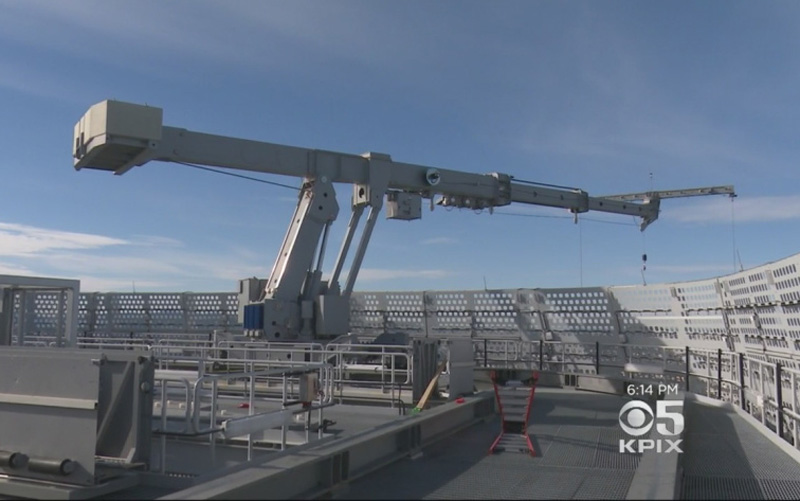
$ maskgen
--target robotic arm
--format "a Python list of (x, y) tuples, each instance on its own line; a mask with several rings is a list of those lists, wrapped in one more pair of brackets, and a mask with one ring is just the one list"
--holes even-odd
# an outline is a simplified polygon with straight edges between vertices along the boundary
[[(592, 210), (638, 216), (643, 230), (659, 217), (658, 195), (639, 203), (624, 197), (591, 197), (582, 190), (562, 189), (514, 181), (511, 176), (499, 173), (477, 174), (393, 161), (389, 155), (373, 152), (357, 155), (303, 148), (201, 133), (162, 125), (162, 109), (116, 101), (104, 101), (91, 107), (74, 127), (74, 167), (111, 171), (118, 175), (151, 161), (179, 162), (298, 177), (303, 179), (297, 207), (270, 275), (266, 281), (252, 279), (240, 281), (240, 317), (249, 335), (275, 340), (310, 339), (345, 334), (349, 329), (349, 299), (373, 228), (385, 199), (388, 219), (412, 220), (421, 218), (422, 199), (440, 198), (437, 204), (452, 207), (489, 210), (515, 202), (568, 209), (575, 214)], [(334, 183), (352, 184), (353, 191), (350, 221), (329, 281), (322, 282), (322, 266), (330, 227), (339, 211), (334, 189)], [(368, 206), (368, 216), (343, 289), (339, 285), (339, 278), (362, 214)]]

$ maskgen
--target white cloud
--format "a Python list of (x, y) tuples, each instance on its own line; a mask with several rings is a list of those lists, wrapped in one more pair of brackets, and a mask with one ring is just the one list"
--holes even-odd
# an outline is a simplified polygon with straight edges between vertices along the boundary
[(233, 289), (237, 280), (254, 275), (264, 277), (268, 272), (267, 268), (256, 260), (241, 257), (238, 253), (225, 251), (213, 252), (200, 252), (171, 248), (148, 249), (146, 253), (138, 251), (132, 246), (119, 249), (114, 255), (99, 255), (81, 252), (61, 252), (56, 255), (41, 255), (36, 257), (37, 262), (47, 265), (51, 269), (76, 276), (97, 276), (107, 280), (129, 284), (134, 280), (143, 287), (148, 283), (160, 283), (171, 282), (175, 289), (187, 289), (186, 283), (198, 283), (223, 280), (228, 284), (225, 289)]
[(73, 249), (95, 249), (109, 246), (127, 244), (125, 240), (94, 234), (69, 232), (54, 230), (19, 224), (7, 223), (0, 223), (0, 256), (26, 256), (54, 250)]
[(132, 243), (139, 245), (155, 247), (182, 247), (185, 245), (182, 241), (169, 237), (153, 235), (134, 235)]
[(7, 275), (27, 275), (31, 276), (36, 274), (29, 269), (29, 268), (19, 265), (0, 262), (0, 274)]
[(28, 225), (0, 222), (0, 257), (7, 258), (0, 263), (0, 274), (51, 276), (59, 276), (82, 279), (83, 290), (130, 290), (134, 280), (138, 288), (161, 287), (177, 290), (188, 288), (185, 284), (192, 284), (205, 289), (210, 282), (225, 281), (225, 290), (233, 290), (238, 279), (253, 275), (264, 276), (268, 271), (257, 253), (245, 248), (231, 248), (216, 252), (187, 250), (182, 242), (174, 238), (155, 235), (136, 235), (129, 239), (123, 239), (88, 233), (57, 231)]
[(138, 276), (144, 278), (150, 275), (177, 275), (182, 273), (185, 263), (178, 259), (166, 261), (159, 256), (151, 253), (146, 256), (132, 255), (125, 253), (110, 255), (100, 255), (77, 252), (61, 252), (36, 256), (36, 260), (53, 269), (75, 274), (94, 273), (102, 273), (112, 276), (117, 276), (123, 274), (134, 278)]
[(727, 198), (713, 198), (690, 204), (673, 207), (664, 210), (664, 218), (684, 223), (731, 223), (732, 217), (736, 223), (764, 222), (781, 221), (800, 219), (800, 195), (789, 195), (785, 196), (745, 197), (737, 197), (733, 203)]

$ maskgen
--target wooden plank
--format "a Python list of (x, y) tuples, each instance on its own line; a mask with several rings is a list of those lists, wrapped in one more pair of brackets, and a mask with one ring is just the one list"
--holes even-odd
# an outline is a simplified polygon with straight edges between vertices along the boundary
[(423, 410), (432, 393), (434, 388), (439, 377), (446, 367), (446, 361), (440, 364), (435, 374), (429, 383), (426, 389), (421, 398), (415, 407), (415, 408), (411, 411), (415, 413)]

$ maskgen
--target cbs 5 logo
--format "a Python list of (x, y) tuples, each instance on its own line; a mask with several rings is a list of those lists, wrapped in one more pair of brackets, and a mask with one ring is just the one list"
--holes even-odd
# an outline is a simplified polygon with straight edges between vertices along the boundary
[[(619, 412), (619, 425), (629, 435), (636, 437), (644, 435), (650, 431), (655, 423), (658, 432), (664, 435), (673, 436), (679, 435), (684, 429), (683, 401), (668, 401), (662, 400), (656, 401), (656, 411), (655, 416), (650, 405), (641, 400), (632, 400), (624, 405)], [(672, 423), (671, 431), (664, 420)]]

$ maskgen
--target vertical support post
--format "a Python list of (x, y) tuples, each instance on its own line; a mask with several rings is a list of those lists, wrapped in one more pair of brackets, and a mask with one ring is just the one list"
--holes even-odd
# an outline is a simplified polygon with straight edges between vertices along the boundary
[(527, 367), (529, 371), (533, 371), (532, 360), (532, 342), (528, 340), (529, 341), (522, 341), (522, 345), (525, 358), (527, 361)]
[[(183, 329), (182, 332), (187, 334), (189, 331), (190, 320), (189, 315), (190, 315), (189, 310), (190, 306), (190, 299), (189, 294), (185, 293), (180, 293), (180, 301), (181, 305)], [(108, 312), (109, 318), (114, 310), (111, 305), (107, 305)], [(109, 323), (112, 321), (109, 319)]]
[(544, 340), (540, 337), (539, 344), (539, 370), (542, 371), (543, 369), (543, 346)]
[(14, 292), (13, 288), (9, 287), (0, 289), (0, 294), (3, 296), (0, 299), (0, 346), (10, 346), (12, 342), (13, 316), (14, 302)]
[[(248, 408), (248, 415), (252, 416), (254, 413), (254, 407), (255, 401), (254, 396), (255, 390), (255, 386), (254, 365), (251, 363), (249, 379), (246, 381), (249, 381)], [(248, 434), (247, 455), (247, 459), (248, 461), (252, 460), (253, 450), (253, 433)]]
[(721, 348), (718, 348), (717, 357), (717, 398), (722, 401), (722, 352)]
[(468, 312), (470, 316), (470, 337), (471, 339), (475, 337), (476, 328), (477, 322), (477, 316), (476, 310), (472, 309), (471, 308)]
[(381, 391), (383, 394), (385, 387), (385, 377), (386, 355), (385, 346), (381, 346), (380, 368), (381, 380)]
[[(218, 401), (217, 403), (218, 387), (218, 379), (214, 378), (212, 381), (211, 404), (209, 414), (209, 428), (212, 430), (216, 427), (216, 416)], [(213, 430), (209, 435), (212, 464), (214, 468), (216, 465), (216, 433)], [(200, 404), (196, 402), (196, 406)]]
[[(282, 374), (282, 397), (281, 410), (286, 409), (287, 395), (287, 378), (286, 374)], [(281, 450), (286, 450), (286, 440), (287, 436), (286, 431), (286, 424), (284, 423), (281, 427)]]
[(425, 335), (425, 339), (429, 337), (428, 309), (427, 306), (427, 294), (424, 290), (422, 294), (423, 318)]
[(79, 311), (80, 305), (80, 286), (78, 282), (74, 288), (68, 289), (66, 295), (67, 299), (66, 324), (66, 345), (72, 347), (77, 346), (78, 338)]
[(776, 430), (779, 437), (783, 438), (783, 409), (782, 402), (783, 404), (782, 389), (782, 366), (780, 362), (776, 362), (775, 372), (776, 386), (776, 404), (777, 408), (776, 417)]
[(24, 346), (27, 323), (27, 293), (25, 289), (19, 289), (18, 292), (19, 293), (18, 332), (17, 340), (18, 346)]
[(66, 294), (64, 290), (59, 290), (56, 294), (57, 300), (56, 337), (55, 342), (57, 347), (64, 347), (65, 339), (69, 337), (69, 333), (65, 331), (69, 328), (68, 323), (65, 329), (65, 321), (66, 307), (65, 309)]
[(487, 352), (488, 346), (488, 340), (484, 338), (483, 343), (484, 363), (484, 367), (488, 367), (488, 350)]
[[(319, 397), (319, 406), (317, 412), (318, 425), (317, 436), (318, 440), (323, 438), (323, 397), (321, 393)], [(326, 371), (328, 378), (333, 378), (332, 372)], [(326, 389), (326, 395), (330, 390)], [(331, 396), (331, 401), (333, 401), (332, 398)]]
[(738, 353), (738, 369), (739, 375), (740, 397), (740, 404), (742, 409), (746, 410), (745, 380), (744, 373), (744, 353)]
[[(791, 404), (793, 409), (797, 409), (797, 395), (796, 391), (797, 385), (796, 373), (792, 372), (790, 375), (790, 386)], [(791, 427), (793, 442), (792, 442), (797, 449), (798, 439), (798, 428), (796, 420), (795, 425)]]
[[(390, 384), (393, 390), (395, 383), (395, 369), (396, 365), (395, 363), (396, 359), (396, 355), (397, 354), (393, 353), (390, 356), (391, 364), (390, 362), (391, 369), (391, 373)], [(406, 364), (406, 368), (408, 369), (408, 364)], [(394, 402), (392, 402), (392, 405), (394, 405)]]
[(690, 374), (690, 349), (688, 345), (685, 348), (685, 391), (690, 391), (690, 380), (689, 382)]
[(599, 376), (600, 370), (600, 345), (599, 341), (595, 341), (595, 374)]
[(760, 382), (759, 389), (761, 393), (762, 398), (761, 415), (761, 419), (762, 425), (766, 426), (766, 407), (768, 399), (766, 388), (766, 373), (765, 369), (763, 365), (759, 364), (759, 376)]
[[(165, 431), (167, 428), (167, 392), (168, 381), (165, 379), (160, 381), (161, 393), (160, 407), (161, 415), (161, 432)], [(166, 469), (166, 460), (167, 456), (166, 451), (166, 434), (161, 433), (160, 442), (160, 472), (165, 475)], [(199, 405), (199, 403), (195, 401), (194, 405)]]

